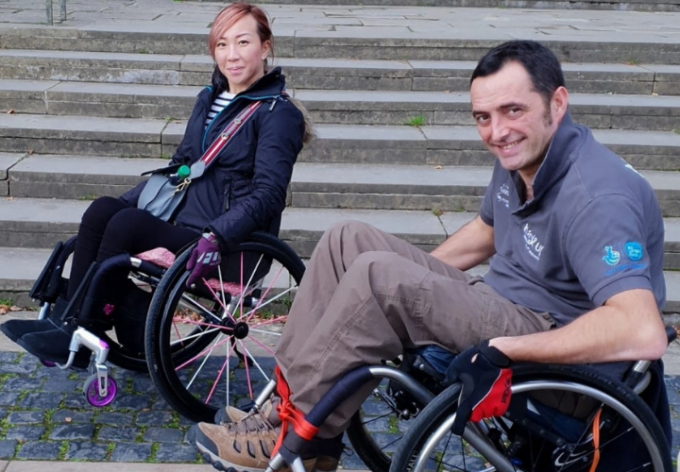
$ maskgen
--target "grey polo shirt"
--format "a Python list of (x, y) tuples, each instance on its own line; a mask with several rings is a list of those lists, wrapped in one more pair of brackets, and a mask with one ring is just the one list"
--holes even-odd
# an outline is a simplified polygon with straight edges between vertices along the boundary
[(632, 289), (648, 289), (653, 292), (660, 310), (665, 302), (665, 285), (663, 277), (664, 227), (660, 208), (650, 185), (637, 171), (594, 139), (588, 128), (574, 124), (568, 113), (554, 136), (545, 159), (535, 176), (533, 200), (522, 204), (523, 184), (517, 172), (507, 172), (497, 162), (480, 210), (481, 219), (494, 228), (496, 254), (490, 262), (490, 269), (484, 280), (503, 296), (518, 304), (539, 312), (549, 312), (560, 326), (603, 304), (615, 294)]

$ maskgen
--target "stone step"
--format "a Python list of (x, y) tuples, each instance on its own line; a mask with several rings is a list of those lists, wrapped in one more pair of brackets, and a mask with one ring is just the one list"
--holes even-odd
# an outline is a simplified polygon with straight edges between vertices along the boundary
[[(317, 8), (298, 20), (299, 8), (282, 6), (271, 16), (287, 16), (275, 28), (276, 57), (400, 60), (458, 60), (476, 61), (491, 47), (503, 41), (523, 37), (538, 37), (556, 52), (560, 59), (576, 62), (680, 64), (680, 45), (674, 38), (677, 14), (671, 12), (663, 16), (634, 12), (636, 22), (632, 27), (625, 23), (630, 22), (630, 12), (569, 12), (566, 19), (549, 12), (538, 12), (534, 15), (489, 9), (460, 9), (442, 8), (393, 10), (386, 12), (336, 5), (325, 8)], [(199, 21), (183, 24), (179, 17), (173, 22), (132, 21), (91, 23), (83, 26), (54, 28), (26, 25), (20, 27), (0, 26), (0, 49), (81, 51), (150, 54), (205, 54), (207, 26), (213, 18), (213, 14), (203, 14)], [(600, 28), (597, 21), (615, 22), (611, 27)], [(571, 26), (574, 21), (583, 23), (584, 32)]]
[[(5, 114), (0, 114), (0, 152), (24, 153), (29, 150), (37, 154), (46, 154), (168, 158), (173, 154), (183, 135), (187, 123), (152, 119), (121, 119), (96, 117)], [(480, 141), (477, 131), (473, 126), (424, 126), (316, 125), (317, 138), (301, 153), (299, 161), (333, 163), (411, 164), (454, 165), (492, 165), (493, 159)], [(595, 137), (638, 169), (680, 170), (680, 134), (672, 132), (594, 130)]]
[[(375, 225), (386, 231), (397, 234), (409, 241), (428, 250), (440, 244), (445, 238), (474, 217), (476, 213), (456, 212), (446, 212), (439, 216), (430, 211), (398, 210), (326, 209), (287, 208), (284, 213), (281, 231), (281, 238), (288, 241), (301, 257), (308, 258), (325, 229), (335, 222), (345, 219), (356, 219)], [(81, 216), (90, 201), (24, 198), (7, 198), (0, 207), (0, 240), (5, 247), (38, 248), (52, 247), (57, 241), (63, 240), (76, 233)], [(680, 270), (680, 218), (666, 218), (665, 269)]]
[[(0, 247), (0, 298), (9, 299), (21, 306), (29, 306), (30, 302), (27, 295), (43, 267), (51, 252), (52, 248), (16, 248)], [(669, 314), (676, 314), (680, 312), (680, 272), (664, 271), (667, 294), (667, 301), (663, 312)], [(479, 266), (469, 271), (475, 275), (482, 275), (488, 270), (488, 266)]]
[[(214, 64), (209, 55), (172, 55), (107, 53), (103, 52), (6, 50), (0, 49), (0, 79), (43, 80), (57, 81), (202, 86), (209, 84)], [(296, 89), (339, 90), (463, 91), (469, 90), (469, 79), (477, 62), (471, 61), (409, 61), (277, 58), (274, 64), (282, 67), (290, 86)], [(628, 64), (570, 63), (562, 64), (570, 93), (610, 93), (680, 95), (680, 66), (645, 64)]]
[[(0, 111), (12, 110), (16, 113), (89, 116), (121, 118), (145, 118), (186, 119), (191, 113), (200, 87), (132, 84), (104, 84), (88, 82), (29, 81), (25, 80), (0, 80)], [(290, 90), (291, 94), (303, 102), (315, 123), (325, 124), (440, 125), (471, 125), (469, 92), (360, 91), (324, 90)], [(620, 129), (666, 131), (680, 131), (680, 96), (611, 95), (607, 94), (570, 94), (570, 109), (578, 122), (596, 129)]]
[[(300, 162), (295, 165), (290, 189), (289, 204), (295, 208), (344, 208), (390, 210), (396, 209), (409, 210), (477, 211), (491, 176), (491, 167), (412, 165), (347, 164), (337, 163), (329, 164)], [(168, 165), (166, 160), (84, 156), (32, 155), (8, 166), (9, 196), (16, 198), (28, 197), (89, 200), (104, 195), (119, 195), (140, 181), (142, 172)], [(680, 172), (641, 170), (655, 190), (665, 216), (680, 217)]]
[[(680, 12), (680, 0), (656, 0), (652, 1), (644, 0), (623, 1), (603, 0), (581, 0), (573, 1), (551, 0), (343, 0), (343, 5), (373, 5), (381, 7), (389, 6), (393, 7), (406, 6), (474, 8), (501, 8), (580, 10), (603, 10), (626, 11), (655, 12)], [(321, 5), (335, 5), (337, 1), (331, 0), (262, 0), (258, 3), (265, 5), (272, 4)], [(208, 2), (220, 2), (223, 0), (201, 0)]]

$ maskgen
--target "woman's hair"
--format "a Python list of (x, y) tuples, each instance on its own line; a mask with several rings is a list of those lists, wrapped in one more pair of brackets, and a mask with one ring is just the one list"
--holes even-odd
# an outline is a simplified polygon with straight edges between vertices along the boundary
[[(211, 29), (208, 36), (208, 46), (210, 55), (214, 58), (214, 52), (219, 41), (229, 28), (245, 16), (249, 14), (256, 20), (258, 36), (262, 44), (268, 41), (270, 45), (270, 53), (273, 58), (274, 52), (273, 37), (269, 21), (265, 12), (258, 7), (245, 2), (237, 2), (229, 5), (220, 11), (213, 22)], [(216, 96), (223, 91), (228, 89), (228, 81), (216, 65), (213, 75), (213, 95)], [(267, 63), (265, 58), (265, 73), (267, 70)]]
[[(248, 14), (252, 15), (257, 24), (257, 31), (261, 43), (270, 42), (270, 54), (273, 59), (274, 54), (273, 37), (268, 18), (264, 11), (258, 7), (245, 2), (237, 2), (229, 5), (220, 11), (216, 17), (211, 28), (208, 38), (208, 45), (210, 53), (214, 60), (214, 51), (219, 41), (228, 29), (232, 27), (235, 23)], [(288, 97), (288, 100), (296, 106), (302, 113), (304, 118), (305, 130), (303, 140), (304, 144), (309, 143), (315, 136), (312, 123), (308, 113), (304, 106), (298, 100)], [(212, 79), (213, 87), (213, 100), (223, 91), (228, 89), (228, 82), (225, 76), (221, 72), (217, 64), (214, 70)], [(265, 58), (265, 73), (267, 70), (267, 64)]]

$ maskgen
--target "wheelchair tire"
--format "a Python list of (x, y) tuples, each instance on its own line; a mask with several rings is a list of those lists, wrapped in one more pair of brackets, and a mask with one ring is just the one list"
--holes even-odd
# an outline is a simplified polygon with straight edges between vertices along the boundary
[[(304, 264), (291, 248), (271, 234), (256, 232), (227, 257), (222, 280), (236, 283), (239, 290), (212, 288), (203, 285), (189, 289), (185, 285), (188, 275), (185, 267), (192, 248), (187, 249), (168, 270), (155, 291), (147, 318), (145, 336), (147, 363), (152, 378), (162, 397), (183, 416), (193, 421), (212, 421), (217, 410), (227, 404), (243, 406), (252, 400), (268, 379), (267, 374), (273, 371), (273, 347), (278, 338), (289, 309), (289, 296), (297, 287), (304, 273)], [(235, 371), (236, 364), (244, 368)]]
[[(490, 470), (555, 471), (573, 472), (591, 470), (597, 450), (599, 454), (597, 470), (623, 472), (632, 470), (662, 472), (672, 472), (670, 452), (661, 427), (649, 408), (638, 395), (623, 385), (587, 367), (528, 364), (513, 369), (513, 395), (510, 409), (504, 417), (488, 419), (467, 428), (480, 430), (493, 452), (481, 454), (470, 442), (452, 434), (450, 430), (460, 391), (460, 384), (450, 386), (423, 409), (406, 434), (392, 460), (391, 472), (421, 472), (425, 470), (445, 470), (486, 471)], [(635, 456), (626, 455), (633, 450)]]

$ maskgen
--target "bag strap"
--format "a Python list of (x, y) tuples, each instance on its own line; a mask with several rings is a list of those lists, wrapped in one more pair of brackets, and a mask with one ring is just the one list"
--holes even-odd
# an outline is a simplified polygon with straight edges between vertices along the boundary
[(222, 132), (206, 151), (200, 160), (205, 164), (205, 168), (209, 167), (219, 153), (228, 143), (241, 127), (255, 112), (262, 103), (260, 100), (252, 103), (238, 114), (225, 128)]

